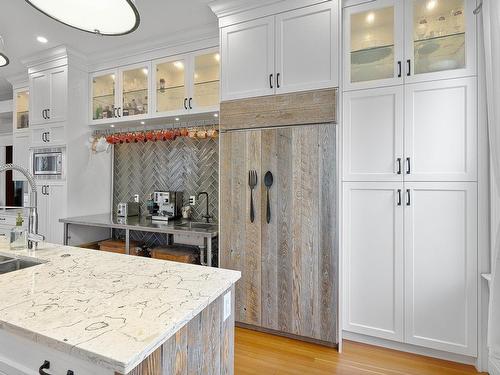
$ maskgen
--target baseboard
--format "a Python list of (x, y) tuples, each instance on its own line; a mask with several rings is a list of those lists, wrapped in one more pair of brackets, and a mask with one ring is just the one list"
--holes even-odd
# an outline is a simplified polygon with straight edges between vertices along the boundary
[(414, 345), (396, 342), (394, 341), (383, 339), (346, 331), (343, 331), (343, 339), (359, 342), (371, 345), (378, 346), (395, 350), (424, 356), (436, 358), (453, 362), (475, 366), (477, 358), (447, 352), (438, 350), (421, 347)]
[(334, 348), (338, 348), (338, 344), (326, 341), (324, 341), (308, 337), (300, 336), (283, 332), (252, 325), (240, 322), (236, 322), (235, 325), (239, 327), (260, 332), (274, 335), (302, 341), (320, 345)]
[(488, 366), (489, 374), (492, 375), (500, 375), (500, 361), (492, 358), (489, 358)]

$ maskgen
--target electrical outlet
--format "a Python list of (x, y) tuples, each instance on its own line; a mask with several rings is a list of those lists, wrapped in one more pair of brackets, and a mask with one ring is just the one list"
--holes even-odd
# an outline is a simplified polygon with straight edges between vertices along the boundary
[(140, 203), (139, 202), (139, 194), (135, 194), (134, 197), (134, 202)]
[(189, 200), (189, 204), (192, 206), (195, 206), (196, 204), (196, 196), (190, 196)]
[(231, 291), (230, 291), (224, 295), (223, 306), (223, 321), (227, 320), (227, 319), (231, 314), (231, 300), (232, 302), (231, 295)]

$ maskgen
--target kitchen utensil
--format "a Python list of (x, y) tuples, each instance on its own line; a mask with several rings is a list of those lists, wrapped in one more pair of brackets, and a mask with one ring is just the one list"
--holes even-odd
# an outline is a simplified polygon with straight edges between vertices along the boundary
[(255, 218), (255, 213), (253, 199), (253, 191), (256, 186), (258, 181), (257, 172), (256, 170), (250, 170), (249, 173), (249, 181), (248, 183), (251, 191), (250, 204), (250, 219), (252, 223), (254, 222)]
[(269, 171), (267, 171), (264, 177), (264, 183), (267, 189), (267, 205), (266, 216), (266, 220), (269, 225), (271, 218), (270, 202), (269, 193), (270, 189), (273, 184), (273, 174)]

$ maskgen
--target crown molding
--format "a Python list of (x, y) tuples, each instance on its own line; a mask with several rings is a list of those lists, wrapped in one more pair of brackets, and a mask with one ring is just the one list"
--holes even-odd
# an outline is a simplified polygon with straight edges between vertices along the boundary
[(155, 38), (151, 41), (143, 43), (136, 47), (125, 47), (108, 52), (100, 52), (90, 55), (88, 59), (88, 67), (90, 72), (113, 68), (157, 59), (186, 53), (209, 48), (219, 47), (219, 31), (217, 23), (211, 23), (198, 28), (180, 31), (162, 38)]
[(26, 70), (25, 72), (5, 77), (8, 82), (12, 85), (13, 89), (15, 89), (23, 87), (27, 87), (29, 83), (28, 80), (28, 74)]
[(86, 70), (86, 56), (74, 50), (70, 49), (64, 45), (61, 45), (26, 57), (21, 60), (21, 63), (28, 68), (28, 74), (29, 74), (53, 67), (67, 65), (71, 63), (72, 67), (77, 67), (82, 70)]
[(217, 16), (219, 18), (227, 17), (234, 14), (256, 9), (261, 7), (266, 6), (284, 1), (285, 0), (213, 0), (208, 5)]
[(232, 25), (264, 17), (275, 15), (292, 10), (301, 8), (321, 3), (332, 1), (330, 0), (214, 0), (208, 4), (212, 10), (217, 16), (219, 20), (219, 27), (221, 28)]

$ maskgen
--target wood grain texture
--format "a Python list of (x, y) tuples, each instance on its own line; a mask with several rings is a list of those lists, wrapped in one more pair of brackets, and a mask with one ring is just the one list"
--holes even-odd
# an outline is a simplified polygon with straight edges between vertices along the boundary
[[(244, 308), (235, 318), (238, 322), (303, 337), (312, 338), (320, 342), (337, 343), (338, 258), (335, 204), (336, 173), (335, 166), (335, 127), (330, 124), (299, 126), (262, 130), (252, 130), (224, 133), (221, 137), (221, 159), (224, 166), (221, 171), (221, 201), (228, 201), (228, 209), (221, 208), (221, 235), (223, 239), (221, 249), (221, 263), (223, 267), (240, 270), (245, 283), (243, 288), (236, 287), (236, 302)], [(241, 191), (235, 192), (234, 186), (242, 179), (237, 169), (243, 154), (246, 159), (247, 169), (252, 168), (259, 172), (259, 192), (255, 198), (258, 215), (253, 227), (247, 222), (242, 227), (240, 214), (233, 209), (234, 205), (240, 198)], [(270, 191), (272, 216), (270, 224), (265, 221), (266, 201), (266, 187), (261, 179), (268, 170), (274, 174), (274, 182)], [(245, 233), (244, 246), (237, 249), (244, 261), (233, 261), (233, 253), (229, 249), (234, 249), (235, 243), (229, 241), (229, 236), (238, 239)], [(240, 161), (236, 164), (227, 164), (226, 158)], [(260, 288), (260, 295), (254, 291)], [(261, 266), (257, 266), (258, 256)], [(247, 139), (244, 146), (242, 139)], [(226, 143), (233, 143), (230, 147)]]
[(239, 375), (259, 375), (263, 374), (288, 375), (410, 375), (467, 375), (478, 374), (474, 367), (421, 356), (348, 341), (343, 341), (343, 352), (339, 354), (336, 349), (244, 329), (236, 328), (235, 363), (235, 373)]
[(326, 89), (322, 90), (318, 90), (260, 97), (230, 101), (222, 102), (220, 107), (220, 130), (243, 129), (284, 126), (291, 125), (336, 123), (337, 101), (337, 93), (336, 89)]
[[(234, 326), (235, 312), (234, 307), (235, 288), (233, 287), (212, 303), (154, 352), (132, 371), (126, 375), (234, 375)], [(232, 308), (230, 316), (224, 321), (223, 316), (223, 302), (224, 294), (231, 292), (231, 302)]]
[[(222, 268), (240, 270), (245, 268), (246, 271), (236, 285), (236, 319), (246, 323), (259, 325), (261, 321), (261, 211), (260, 203), (261, 199), (261, 192), (258, 187), (262, 182), (262, 176), (260, 172), (261, 158), (261, 132), (237, 132), (222, 134), (220, 139), (221, 145), (221, 152), (225, 155), (221, 164), (221, 183), (220, 187), (221, 211), (221, 226), (229, 229), (221, 233), (221, 248), (224, 253), (220, 260)], [(255, 221), (250, 223), (250, 189), (248, 185), (248, 174), (250, 170), (258, 170), (258, 185), (254, 191)]]

